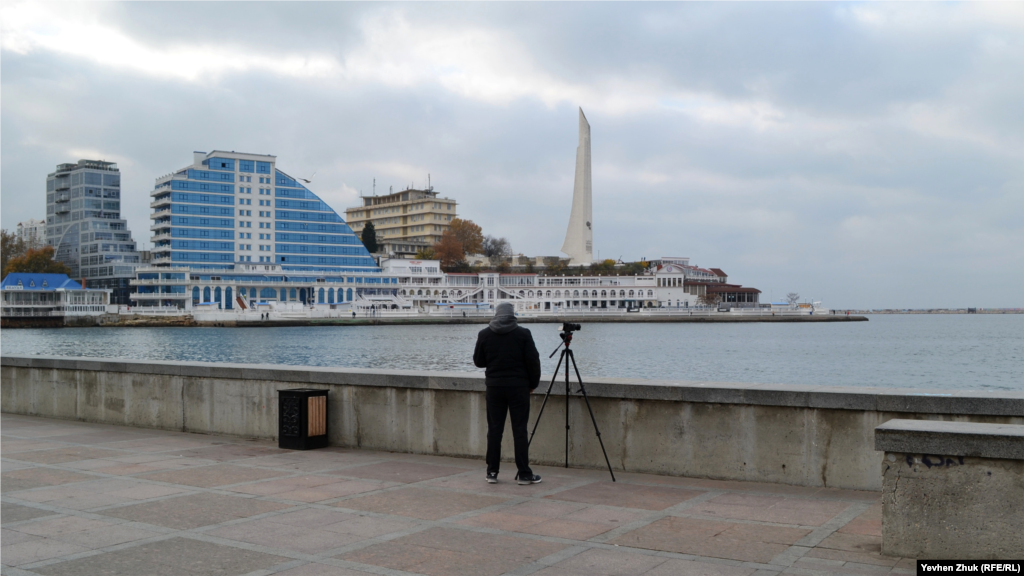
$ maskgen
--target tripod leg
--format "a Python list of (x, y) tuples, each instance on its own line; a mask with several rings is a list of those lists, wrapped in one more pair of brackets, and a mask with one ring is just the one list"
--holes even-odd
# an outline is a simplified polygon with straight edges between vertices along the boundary
[[(573, 353), (569, 349), (568, 354), (576, 374), (577, 379), (580, 385), (580, 390), (583, 395), (597, 435), (607, 466), (613, 482), (616, 482), (603, 442), (591, 405), (575, 361)], [(566, 366), (568, 371), (568, 360)]]
[(540, 420), (556, 379), (557, 379), (559, 370), (565, 357), (565, 351), (563, 350), (555, 370), (553, 376), (546, 393), (540, 410), (529, 438), (528, 445), (532, 444), (532, 440), (539, 424)]
[(566, 421), (565, 432), (565, 468), (568, 468), (569, 444), (569, 436), (570, 432), (569, 415), (570, 403), (569, 405), (570, 389), (569, 361), (572, 357), (572, 352), (567, 346), (564, 352), (568, 357), (565, 362), (565, 417)]

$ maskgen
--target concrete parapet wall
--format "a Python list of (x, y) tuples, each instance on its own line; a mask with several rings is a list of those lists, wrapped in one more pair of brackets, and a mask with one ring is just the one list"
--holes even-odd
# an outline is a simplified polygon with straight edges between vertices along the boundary
[[(479, 374), (176, 362), (153, 362), (47, 357), (2, 357), (2, 410), (6, 412), (135, 426), (267, 438), (277, 438), (277, 389), (302, 387), (329, 388), (329, 436), (334, 445), (403, 452), (482, 458), (487, 444), (483, 377)], [(1024, 424), (1024, 393), (929, 392), (925, 391), (613, 379), (587, 380), (587, 388), (613, 468), (635, 472), (873, 490), (883, 487), (877, 464), (882, 455), (874, 447), (874, 428), (893, 418)], [(559, 466), (564, 460), (564, 398), (552, 395), (531, 449), (531, 461)], [(570, 466), (604, 467), (604, 461), (581, 397), (570, 399)], [(540, 406), (542, 395), (534, 395), (531, 426)], [(511, 434), (506, 430), (505, 455), (511, 456)]]
[(1024, 426), (905, 420), (891, 420), (877, 429), (875, 448), (885, 452), (882, 468), (882, 553), (887, 555), (931, 559), (1016, 559), (1024, 552)]

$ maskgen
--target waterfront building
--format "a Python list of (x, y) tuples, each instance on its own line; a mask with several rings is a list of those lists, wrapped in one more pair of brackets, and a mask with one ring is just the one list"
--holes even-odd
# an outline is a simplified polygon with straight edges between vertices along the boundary
[(22, 241), (27, 249), (37, 249), (45, 245), (45, 236), (46, 224), (45, 220), (30, 219), (26, 221), (17, 223), (16, 228), (16, 238)]
[(502, 273), (492, 270), (470, 273), (443, 273), (439, 261), (398, 258), (384, 258), (379, 271), (343, 274), (325, 273), (314, 274), (286, 272), (279, 269), (253, 271), (244, 269), (233, 272), (195, 271), (178, 267), (140, 269), (138, 283), (141, 292), (151, 292), (152, 296), (139, 295), (156, 303), (164, 301), (165, 297), (152, 291), (155, 286), (179, 287), (181, 306), (193, 310), (265, 310), (290, 310), (305, 307), (327, 313), (334, 311), (400, 310), (429, 312), (443, 309), (451, 311), (490, 309), (502, 302), (511, 302), (519, 313), (552, 314), (664, 308), (702, 308), (701, 297), (708, 292), (720, 294), (723, 308), (758, 308), (759, 289), (707, 280), (714, 275), (709, 270), (690, 266), (664, 265), (639, 275), (569, 276), (546, 276), (534, 273)]
[(84, 159), (74, 163), (59, 164), (56, 171), (46, 177), (46, 243), (55, 248), (55, 259), (70, 267), (72, 277), (79, 278), (90, 288), (108, 288), (112, 290), (112, 303), (125, 304), (129, 303), (130, 281), (140, 260), (126, 220), (120, 218), (120, 173), (116, 163)]
[(356, 234), (361, 234), (368, 222), (373, 222), (379, 244), (391, 244), (428, 247), (439, 241), (444, 231), (448, 230), (450, 222), (457, 217), (457, 202), (453, 199), (438, 196), (438, 192), (430, 187), (424, 190), (409, 189), (380, 196), (361, 196), (361, 206), (346, 208), (346, 220)]
[(718, 294), (721, 306), (732, 308), (760, 308), (759, 298), (760, 290), (735, 284), (729, 284), (727, 274), (719, 268), (708, 269), (690, 266), (688, 258), (662, 258), (655, 267), (659, 290), (659, 302), (661, 306), (678, 307), (691, 306), (708, 293)]
[(441, 308), (489, 308), (501, 302), (511, 301), (520, 312), (548, 312), (552, 313), (647, 308), (691, 308), (701, 306), (699, 298), (708, 291), (721, 294), (723, 303), (729, 308), (758, 307), (758, 289), (708, 280), (717, 277), (710, 270), (681, 264), (668, 264), (652, 268), (648, 273), (639, 275), (577, 276), (546, 276), (539, 274), (484, 272), (474, 273), (442, 273), (437, 260), (426, 261), (389, 259), (382, 262), (382, 273), (394, 279), (396, 301), (392, 303), (394, 309), (408, 308), (427, 310)]
[(572, 206), (566, 235), (561, 251), (570, 257), (570, 265), (588, 265), (593, 262), (592, 197), (591, 158), (590, 125), (580, 107), (579, 114), (579, 141), (577, 151)]
[(140, 269), (133, 284), (138, 289), (134, 297), (140, 306), (188, 309), (201, 306), (219, 310), (248, 309), (263, 302), (334, 305), (350, 301), (361, 293), (374, 294), (387, 282), (373, 258), (341, 217), (301, 182), (276, 167), (276, 156), (222, 151), (194, 152), (192, 164), (157, 179), (152, 193), (152, 266)]
[(105, 313), (110, 302), (111, 289), (86, 289), (64, 274), (10, 273), (0, 283), (0, 294), (2, 294), (2, 311), (3, 327), (26, 325), (31, 326), (51, 325), (56, 326), (62, 325), (65, 318), (76, 316), (95, 316)]
[(378, 241), (378, 249), (377, 253), (386, 258), (403, 258), (410, 259), (415, 258), (417, 254), (424, 250), (433, 246), (433, 243), (416, 240), (386, 240), (384, 241)]
[[(360, 227), (372, 220), (389, 252), (403, 257), (382, 257), (379, 266), (346, 222), (300, 182), (278, 169), (275, 156), (218, 151), (194, 154), (192, 165), (157, 179), (153, 192), (152, 265), (137, 269), (135, 300), (142, 308), (240, 314), (275, 310), (279, 314), (339, 316), (348, 313), (390, 310), (422, 311), (491, 309), (498, 303), (511, 301), (520, 313), (551, 313), (695, 307), (706, 292), (729, 289), (738, 302), (756, 303), (757, 290), (726, 284), (724, 272), (690, 266), (688, 258), (664, 258), (640, 275), (570, 276), (501, 273), (491, 270), (459, 274), (442, 272), (438, 261), (408, 258), (414, 246), (437, 240), (456, 215), (456, 203), (429, 190), (407, 190), (381, 197), (363, 197), (363, 206), (346, 211)], [(409, 230), (419, 222), (438, 222), (428, 231)], [(423, 233), (426, 240), (402, 236)]]

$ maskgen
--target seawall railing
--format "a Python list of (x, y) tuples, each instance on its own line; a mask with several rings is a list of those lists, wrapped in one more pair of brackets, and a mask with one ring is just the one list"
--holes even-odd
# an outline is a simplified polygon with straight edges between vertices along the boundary
[[(3, 412), (134, 426), (272, 439), (277, 435), (277, 389), (305, 387), (326, 388), (329, 393), (329, 437), (333, 445), (392, 451), (482, 458), (486, 445), (485, 389), (482, 374), (186, 362), (163, 362), (89, 358), (4, 356), (0, 361), (0, 406)], [(894, 418), (1024, 425), (1024, 392), (943, 391), (597, 378), (587, 378), (587, 390), (614, 469), (671, 475), (869, 490), (880, 490), (882, 453), (874, 449), (875, 428)], [(530, 451), (534, 462), (555, 465), (564, 464), (564, 396), (552, 395)], [(600, 468), (605, 464), (581, 396), (570, 397), (569, 465)], [(533, 397), (531, 428), (542, 398), (539, 393)], [(511, 435), (505, 437), (511, 455)]]

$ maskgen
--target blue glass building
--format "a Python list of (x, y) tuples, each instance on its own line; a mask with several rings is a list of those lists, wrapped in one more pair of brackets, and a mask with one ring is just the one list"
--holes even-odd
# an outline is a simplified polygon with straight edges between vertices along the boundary
[(152, 193), (152, 267), (137, 271), (135, 301), (140, 305), (156, 305), (183, 308), (205, 305), (225, 309), (266, 301), (332, 304), (349, 301), (363, 289), (384, 289), (391, 279), (382, 277), (380, 268), (344, 220), (301, 182), (276, 168), (276, 156), (219, 151), (194, 153), (193, 164), (157, 179)]

